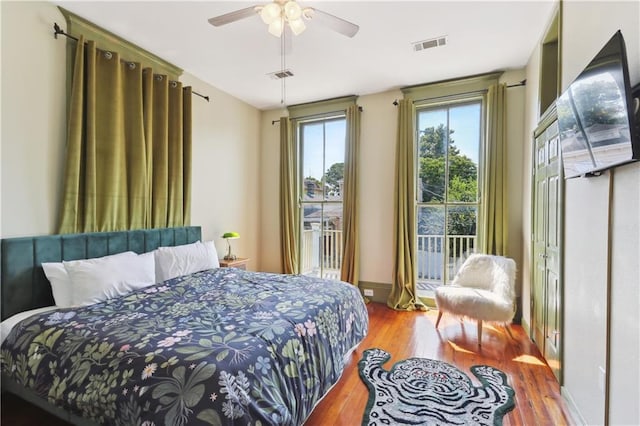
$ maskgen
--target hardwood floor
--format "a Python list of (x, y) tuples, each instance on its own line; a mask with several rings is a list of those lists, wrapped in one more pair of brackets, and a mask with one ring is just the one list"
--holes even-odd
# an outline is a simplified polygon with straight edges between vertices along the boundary
[[(444, 314), (438, 330), (434, 328), (438, 311), (420, 312), (396, 312), (379, 303), (370, 303), (368, 307), (370, 318), (370, 330), (368, 336), (352, 354), (341, 379), (316, 408), (304, 425), (308, 426), (345, 425), (360, 425), (368, 396), (367, 389), (358, 374), (357, 364), (365, 349), (376, 347), (386, 350), (393, 357), (384, 367), (389, 368), (395, 363), (410, 357), (422, 357), (442, 360), (451, 363), (472, 377), (475, 384), (480, 384), (469, 372), (469, 367), (478, 364), (486, 364), (501, 369), (507, 376), (516, 394), (516, 408), (504, 417), (503, 425), (570, 425), (568, 412), (560, 395), (559, 385), (534, 344), (527, 337), (520, 326), (515, 325), (511, 328), (514, 339), (510, 338), (503, 328), (485, 325), (481, 350), (477, 346), (476, 324), (469, 321), (461, 322), (454, 317)], [(67, 424), (13, 396), (2, 394), (1, 424), (26, 426), (37, 425), (63, 425)]]
[(457, 318), (445, 314), (436, 330), (437, 311), (421, 312), (396, 312), (379, 303), (370, 303), (368, 307), (370, 318), (370, 333), (353, 353), (341, 379), (332, 390), (320, 403), (306, 422), (304, 426), (347, 425), (360, 425), (368, 396), (368, 392), (358, 373), (357, 364), (364, 350), (374, 347), (382, 348), (391, 354), (391, 359), (384, 367), (389, 368), (397, 362), (410, 357), (422, 357), (441, 360), (451, 363), (470, 376), (476, 385), (480, 385), (468, 368), (478, 364), (486, 364), (500, 369), (505, 373), (516, 394), (516, 407), (503, 418), (503, 425), (571, 425), (567, 409), (560, 395), (560, 388), (550, 369), (543, 360), (537, 348), (526, 335), (521, 326), (515, 325), (511, 327), (514, 339), (510, 338), (504, 328), (484, 325), (482, 347), (477, 348), (477, 332), (475, 322), (467, 321), (461, 323)]

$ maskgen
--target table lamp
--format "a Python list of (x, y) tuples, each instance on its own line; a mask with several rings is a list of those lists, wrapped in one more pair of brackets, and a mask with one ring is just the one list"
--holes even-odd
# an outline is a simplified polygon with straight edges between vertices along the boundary
[(240, 237), (239, 233), (235, 232), (227, 232), (221, 237), (223, 238), (227, 241), (228, 247), (228, 252), (226, 256), (225, 254), (224, 260), (236, 260), (236, 256), (232, 254), (231, 249), (231, 244), (230, 240), (234, 239), (238, 239)]

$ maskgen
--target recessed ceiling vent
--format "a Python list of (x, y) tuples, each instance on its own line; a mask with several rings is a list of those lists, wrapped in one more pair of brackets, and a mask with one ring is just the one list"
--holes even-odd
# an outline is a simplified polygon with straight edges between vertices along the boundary
[(271, 79), (281, 79), (290, 77), (294, 76), (293, 72), (289, 69), (285, 69), (267, 74)]
[(414, 52), (417, 52), (436, 47), (443, 46), (447, 44), (447, 36), (445, 35), (434, 38), (430, 39), (416, 42), (412, 43), (413, 48)]

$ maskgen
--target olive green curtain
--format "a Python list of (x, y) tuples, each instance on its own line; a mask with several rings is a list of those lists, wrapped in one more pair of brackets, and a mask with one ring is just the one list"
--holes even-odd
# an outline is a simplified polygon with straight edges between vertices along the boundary
[(69, 107), (67, 143), (61, 218), (59, 232), (64, 233), (107, 231), (184, 225), (188, 223), (191, 170), (191, 96), (183, 96), (183, 88), (179, 82), (169, 82), (165, 76), (154, 76), (151, 69), (141, 69), (140, 64), (123, 62), (117, 53), (98, 50), (94, 41), (85, 42), (80, 36), (76, 50)]
[(359, 242), (358, 233), (359, 219), (358, 204), (359, 200), (358, 191), (359, 182), (357, 168), (360, 145), (361, 115), (360, 106), (352, 105), (346, 109), (346, 136), (343, 201), (343, 256), (341, 268), (341, 280), (351, 283), (357, 286), (359, 277)]
[(299, 220), (298, 222), (299, 211), (297, 203), (298, 192), (296, 188), (297, 176), (297, 155), (296, 142), (293, 137), (293, 125), (291, 120), (287, 117), (281, 117), (280, 122), (280, 213), (282, 270), (285, 274), (299, 274), (298, 251)]
[(405, 310), (425, 309), (421, 301), (417, 298), (415, 268), (415, 202), (416, 198), (415, 193), (415, 154), (414, 150), (415, 128), (415, 107), (411, 99), (402, 99), (398, 105), (398, 124), (396, 154), (394, 204), (394, 216), (393, 279), (391, 292), (386, 304), (393, 309)]
[(483, 193), (482, 211), (480, 216), (481, 224), (481, 230), (480, 234), (481, 240), (480, 248), (482, 253), (502, 255), (506, 255), (508, 234), (507, 211), (507, 190), (506, 173), (507, 169), (506, 114), (506, 84), (494, 84), (489, 87), (487, 94), (487, 121), (486, 134), (485, 175), (483, 181)]

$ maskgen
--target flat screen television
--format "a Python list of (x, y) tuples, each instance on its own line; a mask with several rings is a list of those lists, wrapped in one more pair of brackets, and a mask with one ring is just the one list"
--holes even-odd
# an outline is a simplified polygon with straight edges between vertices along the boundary
[(599, 175), (604, 170), (640, 159), (640, 135), (636, 134), (634, 103), (630, 86), (625, 43), (621, 32), (617, 31), (587, 66), (556, 101), (562, 157), (565, 178)]

